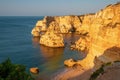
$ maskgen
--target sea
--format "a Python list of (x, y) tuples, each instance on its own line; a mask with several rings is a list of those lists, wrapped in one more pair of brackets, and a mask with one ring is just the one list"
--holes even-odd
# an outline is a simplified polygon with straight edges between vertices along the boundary
[(38, 20), (41, 20), (45, 17), (43, 16), (0, 16), (0, 63), (4, 61), (8, 58), (10, 58), (12, 62), (12, 63), (17, 64), (22, 64), (26, 66), (26, 70), (29, 74), (30, 73), (29, 70), (31, 67), (38, 67), (40, 71), (40, 73), (38, 74), (30, 74), (37, 80), (49, 80), (53, 74), (54, 75), (57, 72), (63, 69), (68, 68), (64, 66), (64, 60), (72, 58), (76, 60), (81, 59), (83, 59), (85, 56), (85, 54), (79, 51), (75, 50), (71, 50), (70, 47), (71, 43), (72, 43), (80, 38), (80, 35), (72, 34), (63, 34), (64, 38), (65, 47), (63, 48), (50, 48), (39, 44), (39, 39), (41, 39), (37, 37), (33, 37), (31, 34), (31, 30), (35, 27), (35, 25)]

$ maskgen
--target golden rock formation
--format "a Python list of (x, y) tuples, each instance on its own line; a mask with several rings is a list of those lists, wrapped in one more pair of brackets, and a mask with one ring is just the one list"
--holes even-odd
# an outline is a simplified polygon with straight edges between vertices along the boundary
[(69, 59), (64, 61), (64, 65), (68, 66), (69, 67), (73, 67), (76, 63), (73, 59)]
[(34, 37), (34, 32), (35, 32), (38, 31), (36, 32), (47, 31), (45, 30), (49, 31), (52, 31), (56, 33), (64, 33), (75, 32), (77, 29), (78, 28), (81, 26), (82, 18), (81, 18), (78, 16), (74, 16), (70, 15), (72, 16), (53, 16), (55, 17), (49, 16), (45, 16), (44, 19), (37, 22), (35, 27), (33, 28), (32, 32), (31, 32)]
[[(105, 54), (115, 53), (113, 54), (119, 54), (118, 51), (120, 50), (115, 48), (120, 48), (120, 4), (113, 4), (115, 5), (110, 5), (108, 6), (104, 9), (98, 12), (94, 15), (91, 16), (93, 17), (87, 18), (89, 19), (82, 22), (82, 26), (80, 29), (82, 30), (82, 28), (85, 30), (83, 31), (88, 32), (89, 37), (86, 41), (86, 38), (82, 39), (80, 38), (76, 43), (75, 41), (75, 46), (76, 48), (81, 50), (81, 48), (84, 49), (86, 47), (88, 51), (88, 54), (86, 58), (82, 60), (77, 62), (79, 64), (87, 68), (93, 68), (94, 66), (94, 61), (95, 57), (98, 57), (103, 55), (107, 49), (108, 49), (114, 48), (114, 49), (112, 49), (112, 53), (111, 50), (109, 51), (106, 52), (109, 52)], [(108, 61), (112, 61), (112, 59), (106, 55), (104, 55), (104, 59), (105, 57)], [(77, 47), (77, 45), (80, 46), (80, 45), (83, 47)], [(104, 63), (104, 61), (103, 58), (99, 58), (102, 60), (103, 60)], [(119, 57), (119, 58), (116, 59), (120, 59), (120, 57), (120, 55), (118, 55)], [(82, 27), (86, 27), (84, 28)]]
[[(110, 5), (108, 6), (98, 12), (94, 14), (89, 14), (81, 16), (57, 16), (53, 17), (47, 16), (41, 21), (39, 21), (39, 24), (36, 24), (38, 26), (39, 25), (39, 29), (38, 27), (34, 27), (36, 28), (32, 30), (33, 36), (34, 34), (34, 32), (37, 31), (35, 34), (36, 35), (38, 35), (38, 31), (39, 32), (42, 30), (47, 30), (46, 34), (41, 37), (40, 40), (40, 44), (43, 44), (50, 47), (62, 47), (64, 46), (63, 39), (62, 35), (56, 34), (57, 33), (67, 33), (74, 32), (74, 31), (80, 34), (84, 35), (84, 37), (81, 37), (76, 43), (75, 41), (75, 45), (71, 46), (79, 50), (86, 51), (87, 49), (88, 54), (86, 58), (83, 60), (76, 63), (78, 63), (85, 66), (86, 67), (93, 67), (94, 65), (94, 61), (95, 57), (98, 57), (104, 54), (105, 50), (109, 49), (110, 48), (119, 48), (120, 46), (120, 37), (119, 39), (120, 33), (120, 3), (116, 3), (118, 4)], [(114, 50), (111, 52), (115, 53)]]
[(66, 33), (75, 32), (78, 27), (80, 27), (81, 23), (81, 21), (79, 17), (77, 16), (54, 16), (56, 17), (52, 17), (52, 19), (52, 21), (51, 18), (51, 17), (46, 18), (49, 19), (47, 20), (51, 20), (50, 22), (51, 23), (47, 23), (49, 24), (48, 27), (48, 31), (52, 31), (56, 33)]
[(35, 67), (31, 68), (30, 67), (30, 72), (36, 74), (40, 73), (39, 72), (39, 68)]
[(35, 37), (41, 36), (40, 35), (41, 30), (42, 31), (46, 31), (47, 27), (46, 29), (46, 24), (45, 19), (37, 22), (35, 27), (32, 29), (31, 34)]
[(64, 47), (64, 43), (63, 36), (60, 34), (56, 34), (53, 32), (48, 32), (50, 31), (47, 32), (43, 35), (41, 36), (40, 40), (40, 44), (42, 44), (49, 47)]

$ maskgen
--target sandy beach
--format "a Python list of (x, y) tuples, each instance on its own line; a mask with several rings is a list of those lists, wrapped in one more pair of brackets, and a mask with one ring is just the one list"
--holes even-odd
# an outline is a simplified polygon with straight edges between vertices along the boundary
[(76, 66), (72, 68), (66, 68), (62, 71), (61, 72), (57, 72), (52, 78), (52, 80), (88, 80), (90, 77), (92, 70), (87, 70), (80, 66)]

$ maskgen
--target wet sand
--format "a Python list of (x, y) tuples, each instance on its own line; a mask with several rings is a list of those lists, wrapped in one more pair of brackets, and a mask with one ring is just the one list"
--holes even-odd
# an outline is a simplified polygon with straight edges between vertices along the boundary
[(92, 70), (86, 70), (82, 67), (80, 66), (76, 66), (72, 68), (66, 68), (62, 71), (60, 73), (60, 71), (55, 74), (52, 78), (51, 80), (89, 80)]

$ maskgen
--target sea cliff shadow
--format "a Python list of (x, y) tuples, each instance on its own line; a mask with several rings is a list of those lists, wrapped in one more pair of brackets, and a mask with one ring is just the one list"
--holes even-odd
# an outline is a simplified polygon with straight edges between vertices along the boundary
[(40, 37), (33, 37), (32, 39), (32, 43), (34, 47), (39, 47), (39, 43)]
[(64, 53), (64, 48), (52, 48), (44, 46), (45, 45), (40, 45), (40, 52), (42, 53), (43, 57), (47, 58), (45, 59), (49, 58), (53, 58), (58, 56), (58, 54), (60, 58), (60, 55)]
[[(80, 74), (73, 77), (68, 78), (67, 80), (93, 80), (95, 79), (90, 79), (92, 74), (94, 73), (92, 72), (94, 72), (101, 67), (101, 65), (109, 62), (120, 61), (120, 47), (112, 46), (114, 47), (111, 47), (105, 50), (103, 54), (103, 55), (96, 57), (95, 55), (94, 62), (94, 67), (88, 70), (86, 70), (82, 73), (80, 73)], [(84, 69), (84, 67), (80, 66), (78, 70), (78, 68), (74, 70), (76, 70), (76, 72), (82, 69)], [(60, 80), (64, 80), (65, 79), (60, 79)], [(101, 79), (97, 79), (95, 80), (99, 80)], [(73, 72), (71, 75), (74, 74)], [(64, 78), (64, 76), (62, 77)]]

